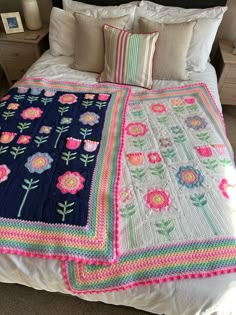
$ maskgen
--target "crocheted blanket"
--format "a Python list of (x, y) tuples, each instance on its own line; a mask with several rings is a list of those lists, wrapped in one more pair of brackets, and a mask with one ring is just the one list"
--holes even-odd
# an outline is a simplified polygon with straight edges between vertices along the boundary
[(32, 257), (55, 258), (104, 264), (113, 262), (117, 260), (118, 217), (117, 212), (118, 187), (120, 175), (126, 105), (130, 92), (129, 88), (107, 85), (86, 85), (58, 82), (50, 82), (38, 79), (22, 79), (0, 100), (0, 252), (25, 255)]
[(188, 86), (133, 94), (130, 98), (126, 119), (125, 152), (122, 161), (122, 171), (119, 195), (120, 227), (120, 253), (119, 262), (110, 266), (98, 266), (72, 262), (62, 262), (64, 279), (69, 290), (76, 294), (110, 291), (124, 289), (138, 285), (188, 278), (206, 277), (236, 271), (236, 171), (234, 166), (232, 150), (225, 133), (223, 119), (204, 83)]

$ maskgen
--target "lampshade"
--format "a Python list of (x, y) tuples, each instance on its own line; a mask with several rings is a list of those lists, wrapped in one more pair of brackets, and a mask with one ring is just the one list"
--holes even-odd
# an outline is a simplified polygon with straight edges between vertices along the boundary
[(41, 28), (42, 27), (42, 23), (38, 5), (37, 0), (22, 0), (22, 5), (25, 21), (26, 27), (30, 30), (37, 30)]

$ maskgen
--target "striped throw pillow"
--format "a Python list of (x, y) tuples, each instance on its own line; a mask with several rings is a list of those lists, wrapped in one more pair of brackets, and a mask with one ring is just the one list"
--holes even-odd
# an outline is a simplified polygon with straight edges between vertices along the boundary
[(127, 31), (116, 28), (105, 24), (103, 28), (104, 33), (105, 53), (104, 71), (99, 75), (98, 80), (100, 82), (111, 82), (119, 84), (125, 84), (138, 86), (150, 89), (152, 88), (153, 78), (153, 59), (156, 47), (157, 40), (159, 36), (159, 32), (155, 32), (147, 34), (133, 34)]

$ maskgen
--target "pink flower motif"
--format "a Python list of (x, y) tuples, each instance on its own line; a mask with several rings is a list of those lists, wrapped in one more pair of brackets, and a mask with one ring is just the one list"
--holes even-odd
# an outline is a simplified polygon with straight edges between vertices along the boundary
[(155, 152), (150, 152), (147, 156), (150, 163), (157, 163), (161, 161), (161, 157), (160, 157), (159, 153)]
[(95, 94), (85, 94), (84, 99), (89, 100), (93, 100), (95, 98)]
[(134, 123), (131, 123), (127, 125), (126, 130), (127, 134), (132, 136), (134, 137), (141, 136), (145, 135), (148, 130), (146, 125), (138, 122)]
[(20, 104), (16, 103), (10, 103), (7, 107), (8, 110), (17, 110), (19, 108)]
[(129, 201), (133, 199), (133, 196), (132, 191), (126, 188), (122, 189), (121, 189), (119, 193), (119, 195), (121, 202), (124, 202)]
[(48, 126), (41, 126), (40, 130), (39, 131), (40, 134), (50, 134), (50, 133), (52, 129), (52, 127)]
[(82, 141), (83, 140), (72, 138), (73, 137), (68, 137), (70, 138), (67, 138), (66, 144), (66, 148), (73, 150), (74, 150), (78, 149)]
[(212, 144), (211, 146), (214, 148), (219, 155), (225, 155), (226, 153), (226, 148), (224, 144)]
[(42, 116), (43, 111), (38, 107), (30, 107), (26, 109), (21, 113), (21, 117), (24, 119), (27, 119), (32, 120), (36, 119)]
[(8, 176), (9, 175), (11, 171), (10, 170), (7, 166), (8, 165), (3, 164), (1, 165), (0, 166), (0, 183), (1, 183), (7, 180)]
[(199, 155), (204, 157), (208, 157), (212, 156), (212, 151), (210, 147), (208, 146), (200, 146), (196, 147), (196, 149)]
[(2, 96), (1, 101), (7, 101), (11, 96), (12, 95), (7, 95), (3, 97)]
[(141, 152), (137, 152), (135, 153), (131, 153), (127, 154), (127, 156), (129, 163), (133, 165), (138, 166), (142, 165), (144, 160), (143, 153)]
[(30, 88), (22, 87), (18, 87), (18, 88), (17, 92), (21, 94), (26, 93), (29, 89)]
[(110, 95), (108, 94), (99, 94), (98, 96), (98, 100), (101, 101), (107, 101), (108, 100)]
[(99, 143), (100, 142), (89, 140), (84, 140), (85, 144), (84, 145), (84, 150), (88, 152), (94, 152), (96, 150)]
[(185, 103), (190, 104), (188, 105), (193, 105), (196, 101), (195, 97), (185, 97), (184, 99)]
[(44, 96), (48, 97), (52, 97), (57, 93), (55, 91), (51, 91), (47, 90), (47, 92), (45, 89)]
[(230, 195), (235, 196), (236, 194), (236, 184), (229, 184), (227, 179), (223, 178), (225, 179), (222, 179), (219, 185), (219, 189), (220, 189), (222, 193), (225, 198), (230, 199)]
[(151, 209), (156, 212), (160, 212), (162, 210), (168, 210), (170, 205), (170, 199), (169, 194), (165, 191), (161, 189), (156, 189), (152, 190), (149, 190), (145, 197), (144, 196), (146, 203), (147, 207)]
[(31, 138), (31, 136), (26, 135), (22, 135), (18, 138), (17, 143), (18, 144), (28, 144), (30, 142)]
[(151, 109), (153, 112), (160, 113), (166, 112), (167, 110), (166, 106), (162, 104), (152, 104), (151, 107)]
[(181, 106), (183, 103), (181, 99), (179, 98), (173, 98), (175, 99), (171, 99), (171, 104), (174, 106)]
[(2, 143), (6, 144), (12, 142), (10, 141), (14, 141), (13, 140), (17, 134), (18, 133), (8, 132), (2, 132), (0, 139), (0, 143)]
[(62, 94), (64, 95), (60, 96), (59, 101), (60, 103), (65, 104), (72, 104), (76, 102), (77, 100), (77, 96), (73, 94)]
[(85, 180), (83, 176), (78, 172), (72, 172), (68, 171), (62, 175), (58, 178), (58, 182), (56, 186), (63, 194), (69, 193), (71, 194), (75, 194), (80, 190), (84, 188), (84, 184), (83, 184)]

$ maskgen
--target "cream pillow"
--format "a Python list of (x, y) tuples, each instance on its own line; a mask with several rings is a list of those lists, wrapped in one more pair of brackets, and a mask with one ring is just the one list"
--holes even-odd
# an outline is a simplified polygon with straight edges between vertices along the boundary
[(63, 6), (64, 10), (69, 11), (73, 13), (76, 12), (84, 14), (98, 18), (113, 18), (122, 16), (127, 15), (129, 16), (128, 22), (127, 29), (131, 31), (132, 30), (135, 13), (135, 11), (139, 3), (139, 1), (135, 1), (115, 6), (100, 6), (88, 4), (82, 3), (84, 2), (69, 0), (63, 0)]
[(194, 26), (197, 22), (192, 22), (173, 24), (163, 24), (154, 22), (141, 18), (139, 20), (139, 33), (148, 33), (158, 31), (160, 34), (156, 51), (154, 58), (154, 79), (177, 80), (187, 80), (186, 65), (186, 58), (191, 40)]
[(53, 56), (70, 56), (74, 55), (75, 35), (75, 19), (72, 13), (63, 10), (55, 7), (53, 7), (51, 13), (50, 18), (49, 33), (49, 37), (50, 51)]
[(108, 24), (122, 29), (126, 28), (129, 16), (125, 16), (114, 18), (107, 18), (99, 19), (89, 16), (78, 13), (74, 13), (76, 24), (75, 54), (74, 58), (74, 62), (71, 67), (76, 70), (101, 73), (104, 67), (104, 54), (103, 31), (103, 25)]

